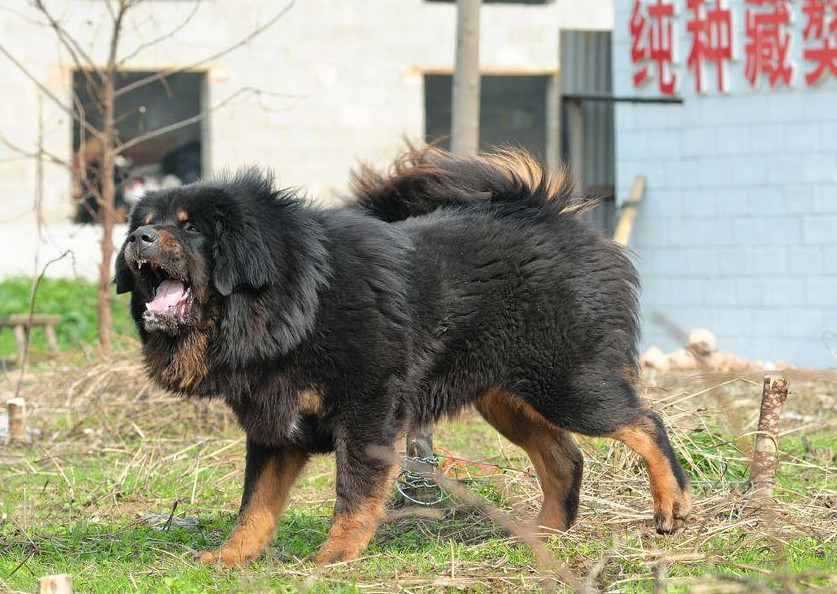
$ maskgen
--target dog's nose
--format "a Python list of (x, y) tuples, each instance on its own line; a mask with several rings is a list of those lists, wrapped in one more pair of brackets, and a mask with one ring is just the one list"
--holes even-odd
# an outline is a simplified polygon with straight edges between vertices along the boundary
[(139, 228), (129, 235), (129, 242), (132, 243), (137, 244), (137, 247), (144, 248), (152, 246), (156, 242), (158, 241), (159, 237), (155, 230), (147, 225)]

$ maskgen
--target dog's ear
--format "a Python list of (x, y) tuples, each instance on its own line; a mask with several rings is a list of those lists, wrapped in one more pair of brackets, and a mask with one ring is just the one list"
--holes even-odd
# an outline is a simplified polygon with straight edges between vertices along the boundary
[(119, 251), (115, 261), (115, 275), (113, 281), (116, 287), (117, 294), (123, 294), (132, 290), (133, 288), (133, 276), (127, 265), (124, 255), (124, 246)]
[(254, 218), (245, 216), (235, 222), (227, 217), (217, 217), (216, 222), (216, 239), (213, 250), (214, 260), (213, 282), (217, 290), (224, 296), (229, 296), (236, 288), (244, 286), (255, 288), (260, 288), (276, 280), (277, 269), (270, 250), (265, 242), (258, 222)]

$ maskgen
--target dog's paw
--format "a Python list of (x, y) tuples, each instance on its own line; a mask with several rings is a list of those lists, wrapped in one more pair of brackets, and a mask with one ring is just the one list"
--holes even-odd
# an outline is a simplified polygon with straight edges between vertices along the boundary
[(227, 568), (246, 565), (251, 559), (250, 557), (237, 551), (222, 548), (216, 551), (205, 551), (199, 552), (196, 556), (196, 562), (200, 564), (209, 565), (213, 565), (217, 564)]
[(692, 508), (692, 501), (690, 491), (684, 490), (679, 495), (671, 504), (662, 509), (655, 509), (654, 519), (656, 531), (661, 534), (672, 534), (684, 526)]
[(342, 546), (338, 544), (326, 542), (323, 546), (311, 559), (316, 565), (324, 565), (344, 561), (352, 561), (358, 558), (364, 549), (359, 546)]

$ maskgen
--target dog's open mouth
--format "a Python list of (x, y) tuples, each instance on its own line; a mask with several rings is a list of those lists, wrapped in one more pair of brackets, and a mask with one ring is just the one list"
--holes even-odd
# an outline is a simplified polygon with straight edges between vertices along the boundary
[(178, 326), (190, 323), (193, 297), (191, 288), (186, 280), (174, 277), (163, 267), (144, 259), (138, 259), (136, 263), (139, 274), (146, 286), (147, 293), (152, 298), (145, 304), (146, 310), (143, 316), (146, 330), (162, 330), (170, 333), (175, 331)]

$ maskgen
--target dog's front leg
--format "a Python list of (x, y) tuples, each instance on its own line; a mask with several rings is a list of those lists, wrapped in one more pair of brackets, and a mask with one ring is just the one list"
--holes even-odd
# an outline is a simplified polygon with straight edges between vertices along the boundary
[(202, 563), (211, 563), (220, 562), (223, 566), (241, 565), (256, 558), (264, 549), (274, 532), (277, 519), (286, 503), (289, 490), (307, 461), (309, 455), (299, 450), (285, 449), (276, 449), (255, 443), (248, 439), (244, 491), (238, 518), (236, 525), (229, 537), (217, 551), (206, 551), (199, 554), (198, 561)]
[(327, 540), (315, 557), (315, 563), (321, 564), (354, 559), (366, 548), (376, 529), (378, 521), (383, 514), (384, 506), (391, 483), (391, 471), (394, 461), (394, 443), (383, 435), (384, 431), (366, 427), (361, 422), (351, 427), (338, 428), (335, 437), (337, 472), (336, 491), (337, 495), (332, 526)]

